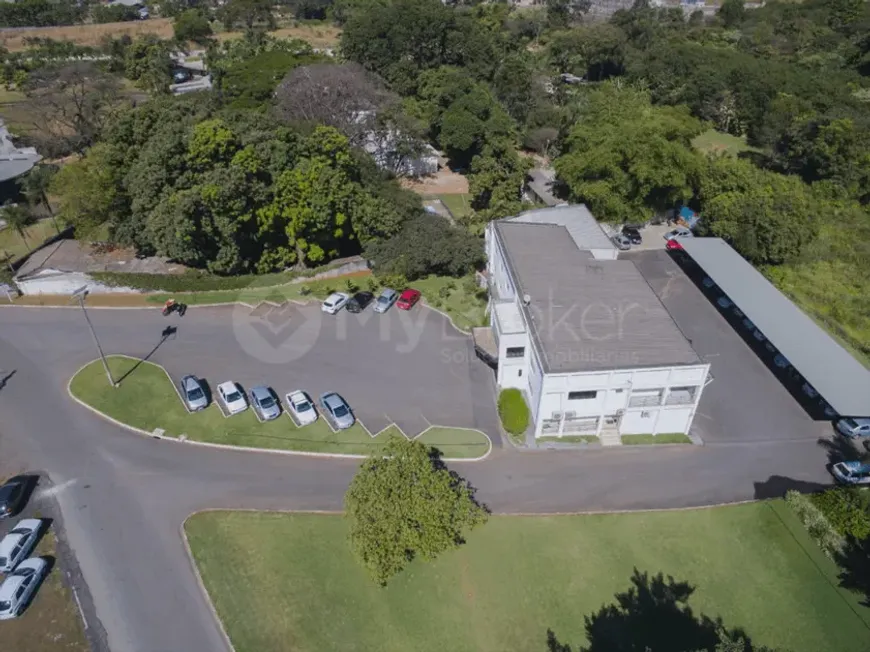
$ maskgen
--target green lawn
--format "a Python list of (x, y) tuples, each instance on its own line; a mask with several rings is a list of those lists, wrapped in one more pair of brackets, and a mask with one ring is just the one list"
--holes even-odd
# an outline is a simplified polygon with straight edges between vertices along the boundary
[(693, 139), (692, 144), (696, 149), (704, 153), (724, 153), (730, 156), (736, 156), (743, 152), (760, 150), (747, 144), (745, 138), (717, 131), (714, 129), (709, 129)]
[[(322, 418), (310, 425), (298, 429), (286, 414), (272, 422), (260, 423), (251, 409), (228, 418), (224, 417), (217, 405), (213, 404), (201, 412), (190, 414), (186, 411), (162, 368), (149, 362), (143, 362), (137, 366), (137, 359), (111, 355), (108, 360), (115, 380), (122, 379), (117, 388), (110, 388), (100, 361), (96, 361), (83, 368), (72, 380), (70, 388), (74, 396), (114, 419), (149, 432), (161, 427), (167, 436), (176, 437), (183, 434), (190, 440), (221, 444), (262, 448), (344, 454), (369, 454), (382, 448), (391, 434), (401, 434), (397, 428), (391, 427), (373, 438), (359, 422), (350, 429), (334, 432)], [(479, 431), (438, 427), (421, 434), (421, 441), (440, 450), (445, 458), (476, 458), (486, 454), (490, 446), (488, 438)]]
[(599, 438), (594, 435), (567, 435), (563, 436), (547, 436), (537, 437), (536, 442), (541, 443), (599, 443)]
[[(348, 279), (357, 289), (379, 291), (379, 286), (370, 273), (364, 273), (343, 277), (264, 287), (255, 287), (239, 290), (228, 290), (187, 293), (161, 293), (148, 295), (148, 301), (163, 304), (170, 296), (191, 305), (221, 303), (239, 301), (254, 305), (263, 301), (281, 302), (289, 300), (323, 299), (334, 291), (348, 292)], [(410, 286), (420, 290), (426, 303), (448, 314), (459, 328), (466, 330), (483, 323), (486, 304), (485, 294), (470, 294), (466, 286), (466, 279), (431, 276), (410, 282)], [(442, 297), (440, 291), (446, 286), (451, 287), (446, 297)], [(303, 294), (303, 289), (309, 290), (309, 294)]]
[(383, 589), (373, 583), (351, 555), (347, 542), (347, 523), (341, 516), (242, 512), (208, 512), (193, 516), (184, 527), (199, 571), (237, 652), (279, 651), (320, 652), (324, 650), (396, 652), (544, 651), (548, 627), (576, 650), (585, 643), (584, 618), (615, 601), (614, 594), (628, 590), (634, 569), (654, 575), (661, 572), (696, 587), (689, 603), (697, 616), (721, 617), (728, 628), (742, 627), (756, 644), (779, 646), (792, 652), (863, 652), (870, 637), (868, 609), (858, 606), (855, 597), (836, 588), (835, 568), (815, 547), (783, 502), (700, 510), (596, 516), (496, 517), (470, 535), (468, 543), (431, 563), (415, 562)]
[(7, 255), (12, 260), (18, 259), (29, 251), (37, 248), (47, 239), (58, 234), (52, 219), (44, 219), (36, 222), (27, 227), (25, 231), (25, 241), (15, 229), (8, 227), (0, 230), (0, 261), (6, 260)]
[(456, 219), (459, 220), (468, 215), (472, 212), (470, 201), (471, 196), (468, 194), (442, 194), (435, 196), (441, 200)]
[(688, 436), (682, 433), (663, 433), (656, 435), (648, 434), (626, 435), (621, 435), (623, 445), (645, 445), (668, 444), (690, 444), (691, 440)]

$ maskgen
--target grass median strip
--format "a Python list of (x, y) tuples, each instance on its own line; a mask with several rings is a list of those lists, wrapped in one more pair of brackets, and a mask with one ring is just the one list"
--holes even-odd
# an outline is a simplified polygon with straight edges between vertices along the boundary
[[(94, 361), (79, 371), (70, 383), (70, 391), (75, 397), (110, 417), (128, 425), (150, 432), (157, 428), (163, 429), (166, 436), (175, 437), (184, 434), (188, 440), (228, 445), (310, 452), (366, 455), (379, 450), (386, 442), (390, 434), (401, 432), (394, 426), (373, 438), (359, 423), (348, 429), (334, 432), (322, 417), (312, 424), (299, 428), (291, 419), (284, 417), (268, 422), (260, 422), (251, 408), (240, 414), (225, 418), (217, 405), (213, 404), (201, 412), (188, 413), (163, 369), (156, 364), (121, 356), (109, 356), (108, 361), (114, 377), (121, 380), (117, 388), (111, 388), (108, 384), (100, 361)], [(476, 458), (486, 454), (490, 445), (488, 438), (480, 431), (443, 428), (436, 428), (424, 433), (424, 442), (440, 449), (446, 458)]]
[[(548, 628), (573, 649), (614, 649), (588, 639), (584, 619), (616, 601), (615, 594), (629, 590), (634, 569), (653, 577), (660, 572), (694, 588), (688, 602), (695, 616), (721, 617), (726, 627), (745, 629), (754, 643), (799, 652), (866, 650), (868, 608), (858, 606), (858, 597), (837, 588), (836, 567), (828, 559), (810, 559), (805, 548), (816, 546), (799, 527), (792, 533), (768, 503), (758, 503), (722, 508), (611, 515), (520, 517), (495, 516), (470, 535), (466, 544), (428, 563), (416, 561), (382, 588), (373, 583), (349, 551), (347, 522), (342, 516), (243, 512), (207, 512), (193, 516), (184, 526), (197, 566), (237, 652), (290, 649), (300, 652), (331, 650), (406, 652), (545, 650)], [(654, 592), (658, 598), (634, 600), (628, 621), (611, 616), (611, 629), (669, 639), (656, 650), (695, 649), (677, 644), (691, 639), (691, 625), (676, 617), (666, 592)], [(236, 563), (242, 550), (246, 563)]]
[(691, 444), (692, 442), (688, 436), (682, 433), (662, 433), (657, 435), (648, 434), (622, 435), (621, 439), (624, 445), (646, 445), (669, 444)]

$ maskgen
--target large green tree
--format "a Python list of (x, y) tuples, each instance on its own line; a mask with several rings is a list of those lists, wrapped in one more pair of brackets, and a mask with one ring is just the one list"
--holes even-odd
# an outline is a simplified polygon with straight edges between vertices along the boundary
[(702, 125), (682, 108), (653, 106), (646, 92), (626, 86), (608, 83), (587, 95), (581, 110), (581, 117), (568, 136), (564, 154), (555, 161), (555, 167), (561, 180), (565, 182), (572, 200), (586, 203), (599, 220), (611, 222), (641, 222), (672, 207), (678, 202), (690, 199), (700, 170), (701, 160), (691, 147), (691, 139), (701, 131)]
[(392, 437), (381, 453), (370, 457), (363, 463), (348, 490), (345, 500), (347, 517), (350, 522), (350, 542), (352, 549), (375, 581), (382, 585), (417, 557), (429, 560), (450, 549), (461, 546), (468, 531), (486, 521), (487, 511), (475, 501), (472, 488), (456, 474), (445, 468), (434, 456), (434, 451), (423, 444), (400, 437)]
[(119, 195), (118, 160), (112, 147), (105, 144), (98, 144), (91, 148), (86, 157), (62, 166), (51, 182), (51, 194), (56, 195), (60, 201), (59, 216), (66, 222), (74, 226), (78, 237), (87, 237), (95, 232), (104, 224), (112, 222), (123, 209)]
[(451, 226), (445, 218), (437, 215), (425, 214), (408, 220), (400, 232), (392, 238), (373, 240), (364, 251), (379, 274), (398, 274), (411, 281), (434, 273), (445, 276), (460, 277), (470, 273), (481, 266), (484, 259), (480, 238), (472, 235), (463, 228)]
[(702, 232), (725, 238), (745, 257), (754, 263), (778, 264), (798, 257), (806, 245), (814, 239), (818, 232), (822, 207), (809, 188), (797, 176), (788, 176), (760, 169), (747, 160), (722, 157), (709, 160), (701, 176), (700, 195), (702, 214)]

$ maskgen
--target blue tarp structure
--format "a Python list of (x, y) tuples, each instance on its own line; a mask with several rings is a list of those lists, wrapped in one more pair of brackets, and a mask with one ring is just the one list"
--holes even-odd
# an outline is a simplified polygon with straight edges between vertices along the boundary
[(694, 228), (699, 219), (699, 215), (692, 210), (686, 206), (682, 206), (679, 211), (679, 217), (686, 223), (689, 228)]

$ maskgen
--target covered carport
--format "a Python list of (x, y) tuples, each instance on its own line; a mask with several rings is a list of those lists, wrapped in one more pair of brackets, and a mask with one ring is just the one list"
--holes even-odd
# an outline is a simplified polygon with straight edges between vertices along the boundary
[(726, 242), (719, 238), (687, 238), (679, 240), (683, 248), (677, 255), (687, 272), (747, 342), (769, 366), (813, 418), (833, 420), (839, 417), (870, 417), (870, 372), (813, 320), (796, 306)]

